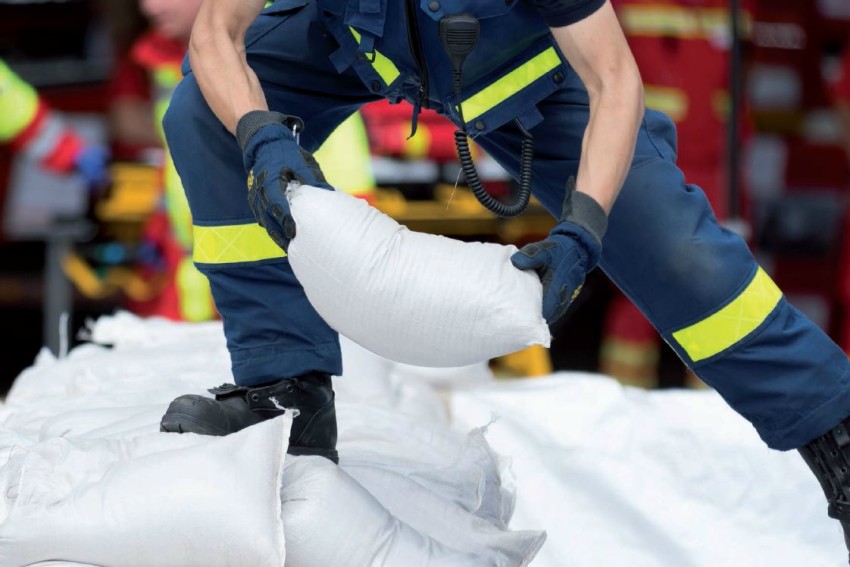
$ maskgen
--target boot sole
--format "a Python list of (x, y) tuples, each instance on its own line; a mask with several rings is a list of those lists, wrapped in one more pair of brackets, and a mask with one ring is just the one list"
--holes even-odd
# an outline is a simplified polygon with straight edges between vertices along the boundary
[[(160, 432), (183, 433), (194, 433), (202, 435), (215, 436), (223, 436), (234, 432), (214, 429), (207, 427), (201, 422), (188, 415), (170, 415), (164, 417), (160, 424)], [(319, 456), (324, 457), (330, 460), (335, 464), (339, 463), (338, 451), (334, 449), (308, 448), (302, 447), (294, 447), (290, 445), (286, 453), (296, 456)]]

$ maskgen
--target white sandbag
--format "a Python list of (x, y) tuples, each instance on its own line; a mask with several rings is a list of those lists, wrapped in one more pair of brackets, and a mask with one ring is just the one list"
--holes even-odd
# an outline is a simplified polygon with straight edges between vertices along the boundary
[(8, 515), (0, 528), (0, 565), (11, 567), (25, 566), (52, 560), (117, 567), (179, 566), (184, 567), (278, 567), (286, 560), (279, 489), (292, 418), (287, 414), (223, 438), (192, 435), (156, 434), (129, 440), (76, 440), (57, 438), (14, 454), (2, 471), (2, 493), (7, 500)]
[(797, 453), (768, 450), (751, 425), (732, 410), (716, 392), (709, 390), (646, 390), (623, 386), (612, 378), (584, 373), (563, 373), (544, 380), (500, 380), (488, 385), (452, 393), (454, 424), (460, 431), (498, 414), (486, 433), (488, 442), (499, 454), (511, 455), (518, 497), (511, 523), (513, 529), (546, 527), (549, 537), (531, 567), (637, 567), (730, 567), (753, 566), (788, 567), (847, 567), (847, 553), (839, 523), (827, 517), (822, 489)]
[(475, 430), (469, 434), (464, 450), (451, 462), (438, 467), (424, 467), (415, 463), (387, 462), (371, 464), (363, 460), (346, 465), (345, 470), (361, 485), (374, 495), (383, 506), (397, 519), (446, 546), (487, 559), (495, 566), (523, 566), (529, 564), (536, 555), (546, 538), (545, 532), (532, 530), (509, 530), (508, 526), (514, 508), (515, 494), (512, 486), (505, 486), (503, 482), (506, 471), (505, 462), (492, 452), (483, 435), (483, 430)]
[(284, 528), (286, 532), (287, 544), (286, 567), (347, 567), (380, 565), (386, 567), (495, 567), (498, 563), (464, 552), (448, 548), (425, 534), (412, 528), (392, 515), (364, 488), (339, 467), (320, 457), (295, 457), (285, 461), (281, 495)]
[(550, 346), (550, 331), (542, 316), (542, 286), (536, 273), (515, 269), (508, 259), (518, 248), (491, 243), (465, 242), (441, 236), (411, 231), (363, 200), (342, 192), (321, 190), (308, 186), (291, 185), (288, 195), (297, 230), (288, 250), (290, 262), (312, 305), (331, 327), (367, 349), (393, 361), (421, 366), (440, 367), (464, 366), (508, 354), (536, 344)]

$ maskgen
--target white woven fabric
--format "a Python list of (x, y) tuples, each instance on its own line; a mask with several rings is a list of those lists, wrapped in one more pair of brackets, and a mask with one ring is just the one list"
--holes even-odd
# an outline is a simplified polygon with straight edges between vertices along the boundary
[(474, 364), (537, 344), (550, 346), (550, 331), (542, 315), (542, 286), (536, 273), (515, 269), (509, 259), (517, 247), (481, 242), (465, 242), (441, 236), (411, 231), (363, 200), (341, 192), (294, 185), (287, 192), (297, 229), (289, 248), (289, 260), (312, 305), (332, 328), (369, 350), (393, 361), (428, 367), (456, 367)]

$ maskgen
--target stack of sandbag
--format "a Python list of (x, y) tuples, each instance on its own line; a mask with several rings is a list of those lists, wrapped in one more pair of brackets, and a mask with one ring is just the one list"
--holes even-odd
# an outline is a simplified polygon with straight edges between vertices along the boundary
[(480, 427), (461, 435), (449, 426), (436, 398), (392, 376), (392, 364), (343, 339), (346, 376), (337, 378), (340, 466), (318, 457), (296, 457), (286, 454), (291, 419), (288, 414), (223, 438), (158, 432), (159, 419), (173, 396), (200, 392), (228, 374), (228, 359), (220, 327), (142, 319), (121, 313), (100, 320), (91, 337), (111, 346), (84, 344), (59, 361), (46, 352), (17, 379), (5, 405), (0, 408), (0, 566), (205, 567), (321, 566), (326, 567), (449, 565), (521, 566), (530, 563), (545, 540), (545, 532), (511, 530), (510, 523), (516, 498), (507, 461), (491, 450)]

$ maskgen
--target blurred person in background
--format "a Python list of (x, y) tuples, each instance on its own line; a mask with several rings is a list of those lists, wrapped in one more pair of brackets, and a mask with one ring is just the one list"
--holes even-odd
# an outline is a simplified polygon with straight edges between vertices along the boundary
[(97, 192), (108, 184), (109, 150), (98, 144), (90, 144), (65, 121), (60, 113), (50, 107), (33, 86), (25, 81), (0, 58), (0, 143), (33, 160), (45, 170), (60, 175), (79, 174), (93, 192)]
[(181, 79), (180, 65), (187, 49), (191, 29), (203, 0), (139, 0), (138, 6), (149, 25), (131, 45), (116, 67), (109, 89), (109, 117), (111, 136), (116, 160), (154, 162), (160, 170), (161, 204), (147, 220), (142, 238), (142, 252), (136, 268), (142, 277), (155, 284), (164, 271), (164, 283), (152, 298), (140, 301), (128, 300), (127, 308), (142, 316), (162, 316), (173, 320), (203, 321), (217, 318), (207, 278), (196, 269), (192, 261), (192, 218), (181, 182), (175, 170), (165, 143), (161, 122), (175, 86)]
[[(173, 320), (196, 321), (218, 318), (207, 278), (197, 270), (192, 260), (193, 240), (191, 212), (179, 177), (175, 169), (162, 132), (162, 121), (174, 88), (182, 77), (180, 67), (187, 49), (192, 26), (203, 0), (140, 0), (138, 7), (150, 25), (132, 44), (117, 66), (111, 85), (109, 115), (116, 158), (146, 162), (154, 160), (161, 166), (162, 205), (148, 220), (144, 235), (139, 271), (152, 282), (164, 270), (167, 282), (152, 300), (128, 301), (128, 308), (143, 316), (163, 316)], [(326, 173), (340, 189), (371, 201), (375, 188), (368, 140), (361, 116), (355, 113), (340, 126), (317, 153), (328, 165)]]

